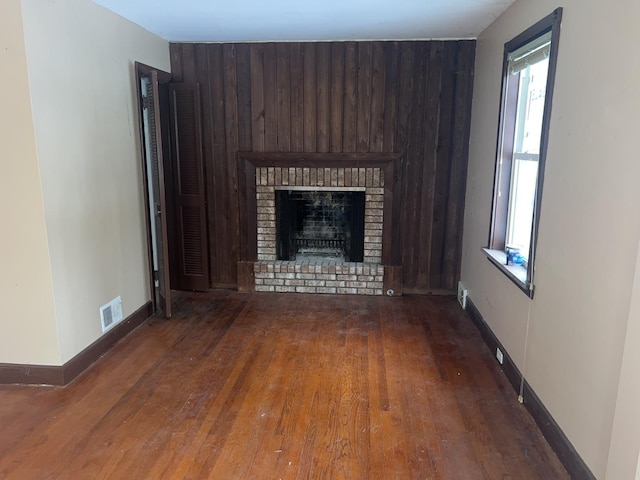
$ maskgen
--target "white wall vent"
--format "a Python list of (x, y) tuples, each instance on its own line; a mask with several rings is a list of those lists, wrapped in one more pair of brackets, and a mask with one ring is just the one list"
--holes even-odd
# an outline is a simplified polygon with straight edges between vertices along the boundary
[(102, 329), (103, 333), (119, 323), (123, 318), (121, 296), (118, 296), (106, 304), (100, 307), (100, 314)]
[(463, 310), (467, 309), (466, 308), (467, 297), (468, 291), (461, 282), (458, 282), (458, 288), (457, 299)]

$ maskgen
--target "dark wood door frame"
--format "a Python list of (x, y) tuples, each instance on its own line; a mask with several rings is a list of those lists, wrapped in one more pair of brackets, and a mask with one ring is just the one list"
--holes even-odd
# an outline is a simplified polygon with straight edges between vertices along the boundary
[[(147, 155), (145, 143), (145, 127), (143, 115), (143, 110), (141, 80), (145, 77), (151, 79), (151, 85), (167, 84), (171, 79), (171, 74), (135, 61), (135, 75), (138, 110), (139, 134), (144, 187), (145, 211), (145, 222), (147, 230), (147, 252), (148, 258), (150, 291), (154, 311), (162, 310), (167, 318), (171, 316), (170, 273), (166, 221), (167, 203), (165, 197), (165, 189), (163, 167), (163, 149), (161, 139), (157, 147), (158, 156), (159, 198), (159, 214), (162, 218), (163, 228), (156, 234), (161, 236), (162, 264), (158, 266), (159, 274), (154, 269), (154, 260), (153, 251), (155, 247), (150, 223), (156, 221), (151, 215), (152, 207), (149, 196), (149, 179), (152, 175), (147, 166)], [(156, 106), (153, 110), (154, 121), (158, 131), (162, 131), (160, 110), (158, 96), (156, 96)], [(158, 275), (163, 275), (163, 280), (159, 279)], [(153, 205), (154, 211), (157, 206)]]

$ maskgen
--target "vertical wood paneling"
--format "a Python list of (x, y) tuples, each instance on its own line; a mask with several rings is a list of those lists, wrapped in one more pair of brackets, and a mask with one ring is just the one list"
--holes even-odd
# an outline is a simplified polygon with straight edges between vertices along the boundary
[[(402, 42), (400, 45), (399, 54), (397, 118), (395, 137), (395, 150), (405, 153), (402, 164), (395, 180), (394, 190), (396, 197), (393, 207), (393, 215), (399, 226), (394, 231), (393, 244), (399, 246), (396, 256), (400, 258), (402, 265), (407, 259), (403, 247), (405, 234), (407, 233), (407, 203), (410, 193), (407, 189), (405, 180), (408, 178), (412, 160), (410, 153), (409, 131), (410, 123), (413, 113), (413, 100), (414, 78), (413, 69), (415, 58), (415, 44)], [(405, 284), (409, 284), (412, 280), (408, 271), (405, 275)]]
[(251, 97), (251, 67), (250, 46), (247, 44), (239, 44), (236, 49), (236, 53), (238, 100), (238, 142), (240, 151), (248, 151), (252, 150), (252, 134)]
[(343, 106), (343, 151), (348, 153), (356, 151), (357, 134), (357, 72), (358, 68), (357, 61), (358, 44), (355, 42), (347, 42), (345, 45), (345, 70)]
[(330, 111), (329, 97), (330, 91), (329, 82), (330, 84), (330, 44), (326, 43), (319, 43), (316, 48), (317, 80), (317, 152), (329, 152), (329, 139), (330, 131), (329, 127)]
[(385, 83), (384, 106), (383, 133), (383, 151), (400, 151), (396, 148), (397, 108), (398, 84), (399, 61), (400, 57), (399, 52), (399, 42), (389, 42), (384, 44), (385, 66)]
[[(214, 164), (210, 159), (217, 158), (213, 143), (214, 135), (206, 134), (214, 129), (214, 118), (209, 113), (213, 109), (212, 101), (211, 83), (209, 50), (207, 44), (200, 44), (195, 46), (195, 66), (196, 78), (200, 86), (200, 90), (202, 114), (202, 145), (205, 183), (206, 209), (207, 224), (210, 225), (216, 220), (215, 215), (215, 208), (214, 185), (216, 181), (215, 168)], [(209, 254), (207, 259), (209, 271), (212, 272), (217, 264), (215, 256), (217, 239), (209, 231), (208, 240), (208, 252)]]
[(276, 64), (277, 60), (276, 51), (276, 44), (272, 43), (267, 43), (264, 48), (263, 65), (264, 78), (263, 78), (265, 121), (265, 132), (264, 151), (278, 151), (277, 126), (277, 106), (276, 83)]
[(183, 54), (182, 52), (184, 44), (172, 44), (170, 50), (171, 76), (171, 82), (183, 82), (183, 77), (182, 73), (183, 69), (182, 62), (183, 64)]
[(473, 86), (472, 68), (460, 68), (461, 65), (469, 66), (473, 65), (475, 54), (475, 46), (469, 42), (460, 42), (456, 64), (452, 136), (452, 151), (450, 166), (447, 220), (446, 224), (445, 247), (443, 258), (444, 268), (442, 283), (446, 285), (455, 285), (458, 280), (461, 264), (462, 235), (467, 168), (468, 150), (468, 132), (470, 128), (470, 116), (467, 110), (467, 105), (471, 103)]
[(229, 267), (225, 263), (225, 251), (228, 245), (224, 237), (216, 234), (223, 228), (227, 227), (227, 221), (219, 214), (227, 208), (229, 200), (225, 191), (226, 175), (226, 168), (227, 148), (225, 126), (225, 105), (223, 71), (224, 65), (221, 45), (211, 44), (207, 46), (209, 62), (209, 76), (208, 80), (211, 98), (210, 103), (211, 108), (205, 115), (210, 115), (212, 127), (210, 131), (205, 130), (204, 137), (212, 136), (213, 152), (213, 158), (205, 158), (205, 169), (209, 168), (213, 171), (214, 181), (212, 185), (207, 185), (207, 189), (211, 191), (209, 197), (213, 196), (213, 203), (208, 204), (209, 218), (213, 218), (213, 224), (209, 223), (210, 257), (210, 269), (213, 283), (220, 283)]
[(254, 151), (265, 151), (265, 114), (264, 91), (264, 49), (262, 44), (252, 44), (250, 48), (250, 73), (251, 77), (250, 81), (251, 89), (251, 111), (252, 133), (252, 145)]
[(412, 115), (413, 99), (413, 85), (414, 81), (413, 72), (413, 67), (415, 59), (415, 46), (409, 43), (402, 43), (400, 50), (400, 58), (398, 88), (398, 120), (396, 126), (396, 151), (406, 151), (409, 146), (409, 126)]
[(422, 239), (423, 246), (416, 276), (416, 285), (423, 285), (428, 284), (428, 275), (430, 269), (434, 207), (434, 195), (435, 191), (437, 150), (439, 129), (438, 118), (440, 99), (442, 71), (443, 42), (430, 42), (429, 51), (429, 63), (425, 97), (425, 119), (423, 127), (424, 134), (424, 156), (422, 177), (424, 181), (421, 189), (421, 220), (418, 224), (418, 239)]
[(406, 291), (439, 291), (455, 288), (460, 266), (461, 238), (475, 41), (434, 42), (343, 42), (236, 44), (172, 44), (170, 54), (174, 81), (195, 82), (201, 84), (202, 100), (203, 148), (207, 189), (210, 266), (213, 286), (235, 284), (240, 244), (247, 232), (239, 218), (239, 203), (246, 204), (245, 192), (238, 192), (237, 151), (294, 152), (399, 152), (404, 156), (395, 177), (386, 180), (394, 183), (393, 217), (396, 227), (393, 231), (394, 259), (403, 265)]
[[(238, 114), (238, 88), (236, 60), (236, 44), (224, 44), (223, 49), (224, 81), (225, 125), (227, 145), (227, 154), (225, 159), (225, 177), (228, 181), (224, 187), (229, 207), (225, 220), (224, 232), (230, 232), (233, 237), (238, 238), (239, 234), (238, 215), (231, 213), (238, 211), (236, 153), (239, 145)], [(235, 284), (237, 276), (237, 266), (225, 260), (221, 266), (220, 284)], [(232, 258), (239, 258), (239, 243), (235, 242), (228, 246), (224, 254)]]
[(276, 65), (276, 80), (277, 84), (276, 88), (277, 128), (277, 151), (287, 152), (291, 150), (290, 138), (291, 134), (291, 121), (290, 100), (291, 88), (290, 77), (291, 73), (290, 68), (290, 56), (288, 43), (278, 43), (276, 47), (277, 56)]
[(359, 44), (358, 55), (358, 64), (357, 97), (357, 139), (356, 150), (359, 152), (369, 152), (369, 139), (371, 115), (371, 63), (372, 47), (371, 42), (364, 42)]
[(182, 52), (182, 82), (187, 83), (193, 83), (197, 81), (196, 76), (195, 44), (184, 44)]
[(290, 137), (291, 145), (291, 151), (296, 152), (304, 152), (304, 66), (303, 47), (301, 43), (292, 43), (290, 46), (290, 80), (291, 84), (290, 107), (290, 113), (291, 133)]
[(385, 89), (385, 60), (383, 46), (380, 42), (374, 42), (372, 46), (372, 55), (371, 86), (369, 148), (369, 152), (383, 152), (384, 130), (384, 111)]
[(304, 85), (304, 110), (303, 114), (304, 134), (304, 152), (316, 152), (316, 130), (317, 108), (316, 73), (316, 43), (305, 43), (303, 48), (304, 56), (304, 77), (303, 81)]
[(457, 44), (448, 42), (445, 46), (445, 52), (441, 86), (438, 141), (435, 178), (434, 205), (432, 223), (430, 257), (429, 284), (434, 285), (443, 284), (444, 254), (447, 210), (448, 212), (448, 196), (450, 168), (454, 89), (454, 75), (456, 66), (455, 61), (457, 57)]
[[(241, 151), (251, 151), (253, 147), (252, 78), (251, 71), (251, 48), (249, 44), (240, 44), (237, 48), (237, 56), (236, 63), (237, 67), (238, 93), (238, 149)], [(240, 238), (246, 238), (249, 234), (248, 222), (244, 221), (239, 216), (233, 221), (237, 222), (237, 227)], [(249, 277), (247, 274), (247, 264), (243, 269), (240, 265), (236, 270), (236, 284), (240, 287), (243, 281), (246, 283)], [(243, 192), (236, 189), (239, 181), (235, 181), (234, 188), (237, 192), (238, 212), (242, 211), (241, 205), (246, 205), (246, 198), (247, 192), (245, 188)], [(241, 168), (234, 168), (234, 158), (229, 159), (231, 170), (237, 172), (238, 177), (247, 174)], [(239, 257), (242, 258), (241, 243), (238, 252)], [(233, 269), (233, 263), (229, 266)], [(214, 233), (210, 231), (210, 236)]]
[[(407, 226), (402, 238), (403, 270), (406, 277), (413, 280), (416, 278), (421, 253), (424, 247), (422, 241), (418, 237), (419, 228), (409, 228), (409, 226), (417, 226), (420, 222), (421, 209), (419, 192), (424, 188), (422, 174), (422, 168), (424, 161), (424, 149), (423, 132), (425, 113), (425, 91), (426, 65), (428, 58), (427, 42), (413, 43), (413, 60), (411, 64), (411, 107), (412, 111), (408, 125), (407, 152), (405, 167), (405, 176), (403, 180), (403, 188), (405, 193), (401, 219), (402, 224)], [(408, 287), (414, 287), (415, 285), (407, 282)], [(431, 179), (427, 179), (427, 185)]]
[(333, 43), (331, 46), (331, 70), (330, 111), (330, 152), (342, 152), (343, 113), (344, 91), (344, 44), (340, 43)]

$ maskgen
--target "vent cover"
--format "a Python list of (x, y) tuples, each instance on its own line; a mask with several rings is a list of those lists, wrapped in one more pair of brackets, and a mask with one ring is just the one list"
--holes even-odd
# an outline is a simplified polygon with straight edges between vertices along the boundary
[(101, 307), (100, 308), (100, 313), (102, 329), (103, 332), (107, 331), (121, 321), (123, 317), (121, 297), (117, 295), (117, 297)]
[(468, 290), (465, 288), (461, 282), (458, 282), (458, 290), (457, 297), (458, 301), (464, 311), (466, 308), (466, 306)]

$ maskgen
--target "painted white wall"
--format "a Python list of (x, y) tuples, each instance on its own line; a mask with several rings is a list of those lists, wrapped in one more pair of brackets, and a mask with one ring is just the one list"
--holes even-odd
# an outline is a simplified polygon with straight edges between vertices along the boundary
[(148, 283), (143, 183), (141, 176), (133, 62), (137, 60), (168, 71), (170, 66), (167, 42), (88, 0), (23, 0), (24, 35), (36, 142), (37, 146), (53, 282), (61, 363), (66, 362), (102, 335), (99, 307), (118, 295), (122, 297), (124, 317), (128, 316), (150, 299), (150, 288)]
[(637, 186), (640, 172), (637, 150), (640, 65), (631, 61), (628, 45), (636, 45), (640, 3), (632, 0), (565, 0), (561, 35), (537, 253), (535, 298), (532, 302), (487, 261), (480, 249), (487, 244), (492, 194), (503, 44), (560, 6), (549, 0), (518, 0), (478, 38), (464, 234), (462, 278), (474, 303), (596, 477), (605, 478), (629, 315), (640, 227), (640, 190)]
[(640, 365), (640, 247), (636, 259), (636, 265), (629, 319), (624, 347), (623, 360), (617, 397), (617, 401), (607, 468), (606, 479), (633, 479), (635, 471), (636, 480), (640, 480), (640, 473), (638, 461), (640, 460), (640, 416), (637, 409), (640, 404), (640, 377), (637, 372)]
[(0, 176), (0, 278), (0, 363), (45, 364), (59, 364), (60, 358), (53, 294), (53, 288), (44, 212), (29, 92), (20, 0), (3, 0), (0, 4), (0, 112), (0, 162), (2, 169)]

